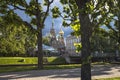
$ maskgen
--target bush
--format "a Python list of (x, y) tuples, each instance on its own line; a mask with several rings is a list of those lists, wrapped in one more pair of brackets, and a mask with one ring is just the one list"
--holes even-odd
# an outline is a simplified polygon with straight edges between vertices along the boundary
[(19, 60), (17, 61), (19, 62), (25, 62), (25, 59), (21, 59)]

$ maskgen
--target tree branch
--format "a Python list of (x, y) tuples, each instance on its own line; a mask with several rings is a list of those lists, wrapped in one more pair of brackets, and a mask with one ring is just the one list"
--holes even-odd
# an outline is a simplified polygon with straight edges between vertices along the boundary
[(59, 16), (64, 20), (70, 20), (71, 21), (73, 19), (64, 18), (59, 12)]
[(26, 21), (23, 21), (23, 23), (24, 25), (29, 27), (31, 30), (35, 30), (32, 26), (31, 24)]
[(42, 23), (44, 23), (48, 13), (50, 8), (49, 8), (51, 4), (52, 4), (54, 0), (49, 1), (50, 0), (47, 0), (48, 2), (47, 9), (44, 16)]
[(26, 10), (26, 9), (18, 7), (18, 6), (11, 4), (10, 5), (17, 9), (24, 11)]
[(113, 27), (112, 29), (112, 25), (111, 27), (109, 24), (105, 26), (108, 26), (106, 27), (110, 29), (117, 34), (117, 32)]

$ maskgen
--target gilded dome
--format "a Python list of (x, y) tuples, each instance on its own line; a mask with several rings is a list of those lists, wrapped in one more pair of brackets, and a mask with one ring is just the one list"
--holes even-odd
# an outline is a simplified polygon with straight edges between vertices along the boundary
[(62, 27), (59, 32), (59, 34), (64, 34), (64, 30), (63, 32)]

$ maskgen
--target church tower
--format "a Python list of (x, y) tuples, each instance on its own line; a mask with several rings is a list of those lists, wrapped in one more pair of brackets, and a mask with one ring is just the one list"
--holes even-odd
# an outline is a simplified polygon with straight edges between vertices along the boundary
[(64, 31), (62, 30), (62, 26), (59, 32), (59, 37), (58, 38), (59, 48), (60, 54), (64, 54), (65, 53), (65, 49), (64, 36)]
[(52, 26), (50, 30), (50, 45), (56, 49), (58, 47), (57, 43), (56, 34), (54, 27), (54, 24), (52, 20)]
[(64, 44), (64, 31), (62, 30), (62, 26), (59, 32), (59, 36), (58, 40), (60, 41), (63, 46)]
[(54, 27), (54, 24), (52, 20), (52, 26), (50, 30), (50, 34), (52, 39), (56, 40), (56, 35)]
[(56, 33), (54, 27), (53, 20), (52, 22), (52, 26), (50, 30), (50, 44), (53, 48), (57, 49), (60, 54), (61, 54), (65, 53), (65, 49), (64, 36), (64, 31), (63, 31), (61, 26), (59, 33), (59, 35), (56, 39)]

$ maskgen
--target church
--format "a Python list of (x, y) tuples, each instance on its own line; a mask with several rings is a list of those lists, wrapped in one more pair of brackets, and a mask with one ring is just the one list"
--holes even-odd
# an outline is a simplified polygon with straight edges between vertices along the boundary
[(60, 54), (64, 54), (65, 52), (65, 48), (64, 35), (64, 31), (63, 31), (61, 26), (60, 30), (58, 35), (57, 37), (56, 31), (55, 31), (53, 22), (52, 21), (52, 26), (49, 33), (50, 35), (49, 36), (50, 42), (50, 46), (51, 46), (56, 49), (57, 49)]

